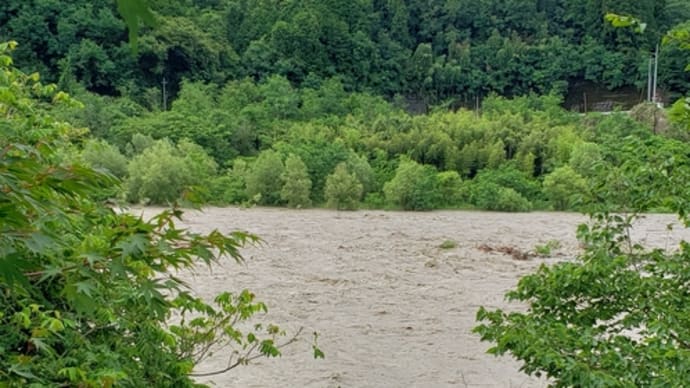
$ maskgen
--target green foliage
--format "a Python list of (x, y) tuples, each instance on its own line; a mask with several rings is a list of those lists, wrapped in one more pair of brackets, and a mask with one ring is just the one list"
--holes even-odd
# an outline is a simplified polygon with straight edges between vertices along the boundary
[[(27, 40), (18, 54), (26, 69), (42, 69), (83, 98), (85, 109), (62, 109), (59, 117), (90, 129), (93, 135), (115, 145), (132, 158), (155, 139), (167, 138), (175, 144), (187, 139), (203, 148), (219, 166), (230, 166), (238, 156), (248, 160), (271, 148), (285, 157), (293, 153), (303, 160), (312, 182), (311, 202), (325, 203), (325, 180), (339, 162), (348, 161), (348, 169), (359, 177), (368, 205), (383, 206), (383, 185), (394, 178), (401, 154), (440, 171), (457, 171), (464, 181), (465, 199), (445, 195), (432, 206), (463, 206), (475, 178), (511, 165), (526, 176), (512, 176), (494, 184), (513, 189), (539, 209), (547, 205), (538, 181), (565, 163), (589, 180), (597, 171), (576, 164), (578, 143), (589, 142), (601, 147), (600, 153), (613, 166), (603, 146), (646, 129), (622, 116), (583, 118), (562, 110), (563, 95), (572, 83), (588, 80), (611, 87), (637, 83), (646, 69), (638, 62), (649, 53), (649, 36), (602, 26), (602, 6), (573, 2), (555, 8), (544, 3), (443, 2), (363, 2), (334, 5), (318, 1), (303, 4), (229, 1), (175, 2), (150, 2), (158, 23), (156, 28), (140, 30), (139, 52), (134, 54), (127, 47), (126, 28), (111, 0), (60, 2), (41, 0), (35, 3), (7, 0), (0, 8), (0, 34)], [(279, 189), (268, 199), (258, 193), (236, 193), (246, 181), (224, 176), (200, 179), (207, 191), (202, 200), (283, 204)], [(646, 20), (649, 34), (668, 29), (670, 7), (686, 9), (678, 4), (607, 2), (605, 9)], [(682, 27), (675, 40), (664, 48), (662, 68), (678, 68), (677, 63), (684, 60)], [(685, 81), (671, 71), (661, 81), (664, 88), (679, 94)], [(133, 143), (136, 134), (151, 137), (138, 146)], [(432, 114), (412, 116), (401, 107)], [(677, 125), (669, 136), (684, 139)], [(476, 105), (476, 113), (462, 108)], [(430, 110), (427, 104), (444, 103)], [(515, 195), (504, 190), (504, 199)]]
[(249, 173), (249, 164), (245, 161), (241, 159), (236, 159), (233, 163), (232, 168), (224, 174), (218, 176), (211, 181), (210, 198), (211, 202), (217, 204), (243, 204), (249, 200), (246, 187), (246, 178)]
[(362, 185), (362, 195), (365, 195), (378, 189), (380, 189), (377, 184), (375, 175), (373, 169), (365, 157), (353, 153), (352, 152), (346, 161), (347, 169), (354, 174)]
[[(544, 375), (556, 386), (677, 386), (685, 384), (690, 368), (688, 306), (690, 302), (685, 288), (690, 272), (690, 246), (686, 240), (675, 250), (649, 249), (632, 240), (630, 230), (634, 222), (642, 213), (663, 205), (676, 212), (685, 227), (690, 226), (688, 216), (690, 192), (687, 183), (690, 177), (689, 148), (687, 144), (654, 136), (643, 138), (630, 136), (622, 140), (616, 149), (622, 161), (617, 169), (600, 173), (594, 183), (594, 205), (617, 199), (626, 201), (620, 204), (628, 213), (609, 213), (605, 206), (594, 206), (590, 223), (579, 226), (578, 237), (586, 249), (576, 260), (542, 267), (535, 273), (521, 278), (517, 288), (507, 293), (507, 299), (528, 305), (526, 312), (507, 312), (482, 308), (476, 313), (480, 324), (474, 330), (482, 339), (494, 343), (489, 352), (496, 355), (510, 353), (522, 363), (522, 370), (529, 374)], [(609, 185), (614, 176), (625, 185), (625, 195), (621, 196), (619, 187)]]
[(252, 165), (249, 172), (246, 177), (246, 189), (248, 198), (258, 198), (257, 202), (263, 205), (275, 205), (280, 203), (280, 197), (283, 184), (282, 176), (285, 168), (280, 154), (272, 150), (266, 150), (261, 153)]
[[(198, 386), (192, 379), (193, 367), (219, 346), (234, 354), (226, 371), (257, 357), (276, 357), (281, 353), (276, 341), (285, 334), (279, 327), (255, 321), (267, 309), (251, 292), (221, 293), (210, 303), (195, 295), (174, 273), (178, 270), (192, 271), (199, 265), (211, 266), (225, 259), (241, 262), (239, 248), (258, 239), (243, 232), (196, 234), (175, 226), (183, 213), (177, 209), (166, 210), (147, 221), (126, 212), (113, 210), (94, 198), (117, 182), (114, 177), (84, 165), (61, 159), (60, 150), (82, 132), (51, 117), (49, 101), (58, 104), (71, 102), (67, 95), (39, 82), (37, 75), (27, 76), (12, 67), (8, 52), (15, 44), (0, 44), (0, 188), (0, 359), (0, 386), (104, 386)], [(149, 149), (159, 152), (173, 148), (169, 143), (159, 142)], [(315, 346), (315, 357), (324, 355)]]
[(584, 177), (591, 177), (597, 172), (597, 168), (603, 163), (603, 158), (600, 146), (594, 143), (588, 142), (582, 142), (573, 146), (569, 162), (569, 166), (578, 174)]
[(102, 169), (121, 179), (125, 177), (127, 173), (127, 164), (128, 162), (125, 156), (120, 153), (119, 149), (103, 140), (89, 139), (84, 145), (81, 155), (85, 162), (90, 166), (94, 168)]
[(554, 250), (561, 248), (561, 243), (557, 240), (550, 240), (545, 244), (539, 244), (535, 246), (535, 251), (538, 256), (543, 257), (550, 257)]
[(128, 142), (125, 149), (127, 156), (132, 157), (136, 155), (140, 154), (146, 149), (152, 146), (156, 142), (151, 136), (138, 133), (135, 133), (131, 138), (130, 142)]
[(81, 106), (64, 106), (56, 107), (54, 114), (57, 119), (68, 121), (76, 127), (87, 127), (93, 136), (104, 140), (123, 149), (130, 139), (119, 136), (115, 129), (130, 117), (142, 115), (146, 109), (128, 98), (122, 97), (117, 98), (97, 95), (84, 90), (79, 86), (61, 85), (66, 82), (60, 82), (59, 87), (67, 91), (80, 102)]
[(367, 208), (374, 209), (381, 209), (386, 206), (386, 202), (383, 193), (379, 192), (373, 192), (375, 193), (370, 193), (366, 195), (364, 199), (364, 203)]
[(309, 117), (320, 117), (332, 115), (341, 116), (347, 114), (347, 106), (344, 102), (348, 95), (343, 88), (342, 80), (335, 78), (331, 78), (321, 83), (317, 89), (308, 88), (302, 89), (302, 105), (300, 109), (302, 115)]
[(606, 21), (610, 22), (614, 27), (632, 27), (636, 32), (643, 33), (648, 25), (642, 22), (638, 19), (634, 17), (615, 14), (613, 13), (608, 13), (604, 16)]
[(518, 192), (511, 188), (502, 186), (492, 182), (484, 181), (473, 182), (469, 189), (469, 197), (470, 203), (480, 209), (495, 211), (522, 212), (531, 210), (532, 204)]
[(463, 202), (463, 183), (459, 173), (455, 171), (442, 171), (444, 172), (439, 172), (437, 176), (439, 193), (443, 206), (450, 207), (460, 206)]
[(681, 131), (686, 133), (690, 133), (690, 97), (682, 98), (676, 101), (671, 107), (668, 112), (669, 116), (671, 120), (674, 125), (678, 126)]
[[(509, 188), (524, 198), (530, 198), (534, 200), (538, 200), (540, 196), (540, 188), (539, 183), (530, 178), (527, 174), (509, 165), (505, 165), (500, 168), (493, 170), (483, 170), (477, 175), (473, 181), (474, 185), (482, 186), (481, 191), (487, 192), (489, 186), (494, 185), (498, 187), (502, 187)], [(494, 211), (499, 209), (490, 209)]]
[(386, 201), (391, 205), (407, 210), (430, 210), (436, 208), (441, 200), (438, 184), (438, 179), (436, 170), (432, 167), (419, 164), (409, 159), (402, 159), (392, 180), (386, 183), (383, 190), (385, 194)]
[[(412, 97), (424, 111), (430, 104), (447, 103), (469, 107), (492, 92), (507, 96), (519, 96), (531, 93), (564, 95), (571, 83), (587, 80), (612, 88), (640, 83), (647, 69), (639, 64), (662, 33), (686, 20), (688, 7), (680, 0), (623, 2), (605, 1), (556, 3), (488, 0), (480, 2), (459, 1), (360, 2), (337, 4), (323, 0), (297, 4), (239, 0), (186, 2), (168, 2), (145, 0), (75, 0), (68, 3), (49, 0), (5, 0), (0, 8), (0, 35), (13, 37), (27, 46), (18, 53), (20, 63), (28, 69), (41, 70), (50, 80), (71, 79), (98, 93), (112, 96), (125, 95), (148, 107), (160, 107), (163, 77), (167, 79), (168, 96), (176, 96), (184, 79), (218, 84), (249, 77), (256, 81), (284, 79), (286, 83), (275, 90), (289, 109), (278, 111), (276, 117), (293, 116), (300, 110), (287, 86), (304, 86), (303, 114), (342, 115), (347, 109), (337, 102), (345, 91), (366, 91), (389, 98), (396, 96)], [(644, 34), (603, 25), (604, 10), (621, 14), (620, 21), (643, 20), (647, 27)], [(662, 86), (680, 94), (689, 79), (677, 69), (663, 68)], [(682, 50), (670, 50), (661, 57), (675, 65), (683, 62)], [(685, 37), (682, 29), (671, 35), (681, 43)]]
[[(324, 196), (324, 190), (326, 178), (340, 162), (346, 161), (350, 155), (350, 151), (345, 147), (342, 141), (335, 141), (325, 138), (324, 132), (328, 129), (317, 126), (311, 126), (307, 125), (301, 129), (303, 133), (298, 132), (296, 128), (291, 135), (299, 138), (289, 143), (279, 143), (274, 146), (280, 153), (285, 155), (294, 154), (300, 157), (307, 167), (312, 183), (312, 199), (317, 203), (323, 202)], [(365, 174), (367, 173), (365, 169), (361, 169), (360, 173)], [(309, 133), (312, 129), (316, 133)]]
[(176, 147), (169, 140), (159, 140), (132, 159), (128, 167), (129, 175), (126, 184), (126, 199), (133, 203), (143, 202), (157, 204), (168, 204), (180, 199), (187, 195), (191, 194), (190, 190), (194, 189), (203, 196), (203, 188), (207, 186), (207, 182), (215, 175), (216, 169), (215, 163), (200, 146), (183, 140)]
[(445, 240), (444, 242), (439, 245), (439, 248), (444, 250), (453, 249), (457, 247), (458, 246), (457, 242), (456, 242), (452, 240)]
[(497, 197), (494, 203), (486, 205), (487, 210), (493, 210), (511, 212), (524, 212), (532, 210), (532, 205), (529, 200), (513, 189), (508, 187), (499, 187), (497, 194)]
[(150, 26), (155, 25), (155, 20), (154, 16), (150, 10), (148, 4), (148, 0), (117, 0), (117, 4), (118, 10), (124, 19), (129, 29), (129, 37), (133, 50), (137, 50), (138, 35), (140, 24), (140, 20), (145, 24)]
[(543, 184), (543, 191), (545, 196), (556, 210), (571, 210), (577, 207), (578, 198), (585, 194), (587, 189), (587, 183), (584, 178), (568, 166), (563, 166), (558, 168), (551, 173), (545, 176)]
[(336, 166), (335, 170), (326, 178), (325, 195), (328, 206), (340, 210), (356, 210), (362, 196), (363, 186), (360, 182), (355, 174), (349, 172), (346, 163), (342, 162)]
[(216, 174), (217, 166), (216, 162), (207, 154), (204, 148), (199, 145), (192, 142), (187, 139), (183, 139), (177, 143), (177, 149), (184, 158), (192, 173), (197, 181), (204, 182)]
[(280, 193), (281, 199), (286, 202), (289, 207), (303, 208), (308, 207), (311, 203), (310, 199), (311, 183), (306, 166), (298, 156), (292, 154), (285, 160), (285, 169), (281, 178), (284, 183)]

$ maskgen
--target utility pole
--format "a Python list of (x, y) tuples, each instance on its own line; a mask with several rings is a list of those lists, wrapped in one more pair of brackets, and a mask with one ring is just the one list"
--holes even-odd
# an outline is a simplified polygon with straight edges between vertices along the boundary
[(162, 103), (163, 111), (166, 111), (167, 109), (167, 93), (166, 89), (167, 81), (164, 75), (162, 82)]
[(652, 97), (652, 101), (657, 104), (657, 91), (658, 69), (658, 65), (659, 49), (659, 45), (657, 42), (654, 58), (654, 71), (653, 82)]
[(651, 55), (650, 56), (648, 62), (648, 69), (647, 90), (647, 97), (646, 101), (651, 103), (652, 99), (652, 79), (653, 59)]

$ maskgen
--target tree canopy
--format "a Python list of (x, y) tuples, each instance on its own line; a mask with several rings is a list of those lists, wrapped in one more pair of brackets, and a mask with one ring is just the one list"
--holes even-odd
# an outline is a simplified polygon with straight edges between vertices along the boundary
[[(110, 0), (61, 2), (54, 0), (9, 0), (0, 5), (0, 40), (15, 39), (22, 44), (15, 55), (22, 69), (41, 72), (49, 81), (74, 80), (100, 94), (127, 96), (142, 102), (148, 88), (160, 89), (165, 78), (170, 95), (175, 96), (183, 79), (219, 83), (250, 77), (258, 82), (274, 75), (285, 76), (295, 87), (338, 76), (347, 91), (367, 91), (389, 97), (399, 95), (432, 103), (451, 99), (470, 105), (476, 96), (483, 97), (492, 92), (508, 96), (550, 92), (563, 93), (576, 82), (589, 81), (610, 89), (628, 85), (641, 87), (645, 86), (647, 58), (657, 42), (660, 31), (666, 31), (679, 24), (690, 11), (686, 2), (645, 0), (627, 1), (599, 0), (582, 1), (414, 0), (336, 2), (328, 0), (292, 1), (261, 0), (175, 1)], [(672, 94), (687, 91), (690, 78), (673, 66), (688, 59), (687, 54), (670, 46), (663, 48), (660, 85)], [(632, 15), (646, 22), (644, 35), (606, 26), (602, 21), (607, 12)], [(129, 42), (134, 40), (137, 54), (131, 56)]]

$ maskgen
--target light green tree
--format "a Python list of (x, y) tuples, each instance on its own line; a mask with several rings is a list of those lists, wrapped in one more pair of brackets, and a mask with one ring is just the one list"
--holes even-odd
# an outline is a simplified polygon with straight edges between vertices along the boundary
[(117, 177), (121, 179), (125, 177), (127, 173), (127, 158), (120, 152), (118, 148), (110, 144), (103, 140), (89, 139), (84, 145), (81, 155), (84, 160), (91, 166), (95, 168), (99, 168), (107, 171)]
[(601, 148), (598, 144), (590, 142), (581, 142), (573, 146), (569, 162), (569, 165), (575, 172), (584, 177), (589, 177), (594, 175), (597, 169), (603, 162)]
[(462, 203), (463, 191), (462, 193), (463, 183), (460, 174), (456, 171), (442, 171), (444, 172), (439, 172), (437, 177), (441, 199), (444, 206), (454, 207), (459, 205)]
[(327, 177), (325, 187), (325, 196), (329, 207), (335, 208), (339, 210), (356, 210), (362, 195), (363, 189), (363, 185), (360, 183), (355, 174), (349, 172), (346, 163), (342, 162), (336, 166), (334, 172)]
[(587, 186), (586, 180), (569, 166), (563, 166), (558, 168), (544, 178), (543, 187), (544, 194), (556, 210), (572, 210), (578, 199), (586, 194)]
[(352, 152), (346, 161), (347, 169), (356, 175), (357, 179), (362, 183), (363, 190), (362, 191), (362, 197), (368, 193), (376, 190), (376, 178), (373, 169), (365, 157), (358, 155)]
[(246, 178), (246, 186), (247, 194), (250, 199), (257, 198), (259, 203), (265, 205), (275, 205), (280, 203), (280, 195), (283, 182), (282, 178), (284, 170), (284, 166), (280, 154), (272, 150), (267, 150), (260, 153), (258, 157), (251, 167), (250, 171)]
[(438, 185), (437, 174), (434, 168), (430, 166), (421, 165), (414, 161), (407, 159), (402, 159), (392, 180), (386, 183), (383, 190), (388, 203), (406, 210), (429, 210), (437, 207), (440, 201), (440, 195)]
[(126, 182), (126, 196), (127, 200), (134, 203), (143, 202), (155, 204), (169, 204), (180, 198), (184, 189), (192, 184), (193, 176), (183, 158), (179, 157), (173, 144), (166, 140), (159, 140), (152, 146), (146, 149), (131, 161), (128, 168), (129, 176)]
[(307, 207), (311, 204), (310, 195), (312, 183), (305, 165), (299, 156), (292, 154), (285, 160), (285, 170), (281, 177), (284, 184), (281, 190), (281, 199), (286, 202), (289, 207), (303, 208)]
[(184, 139), (176, 146), (166, 139), (159, 140), (132, 159), (128, 166), (128, 178), (125, 185), (126, 197), (128, 201), (136, 203), (141, 202), (156, 204), (167, 204), (183, 198), (190, 199), (195, 195), (201, 200), (208, 200), (207, 186), (216, 173), (216, 164), (205, 152), (203, 148)]

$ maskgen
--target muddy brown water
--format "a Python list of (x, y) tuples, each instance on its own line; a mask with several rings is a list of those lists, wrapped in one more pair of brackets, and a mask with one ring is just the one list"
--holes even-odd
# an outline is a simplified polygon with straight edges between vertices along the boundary
[[(485, 353), (489, 345), (471, 333), (478, 307), (516, 309), (523, 307), (507, 304), (503, 297), (504, 293), (515, 286), (519, 277), (536, 269), (540, 264), (572, 259), (579, 252), (574, 230), (587, 219), (577, 214), (540, 212), (516, 214), (456, 211), (440, 211), (423, 213), (371, 211), (343, 212), (316, 210), (209, 208), (185, 213), (184, 224), (196, 232), (244, 230), (260, 236), (265, 243), (242, 250), (247, 263), (240, 265), (229, 262), (210, 271), (201, 268), (195, 275), (184, 274), (196, 292), (209, 298), (222, 291), (237, 291), (247, 288), (268, 304), (269, 312), (262, 320), (279, 324), (290, 333), (304, 327), (304, 340), (284, 348), (282, 358), (260, 359), (221, 375), (198, 380), (221, 387), (540, 387), (546, 382), (519, 373), (519, 363), (508, 357), (494, 357)], [(673, 215), (649, 215), (638, 223), (633, 232), (633, 239), (648, 246), (672, 249), (681, 238), (690, 240), (689, 230), (678, 227), (669, 232), (667, 225), (676, 221)], [(549, 258), (532, 258), (522, 262), (502, 252), (486, 250), (481, 247), (510, 247), (526, 252), (552, 240), (561, 243)], [(228, 351), (221, 351), (198, 366), (197, 373), (222, 369), (227, 363)], [(309, 339), (314, 331), (320, 333), (319, 346), (326, 354), (325, 360), (313, 360)], [(458, 245), (450, 249), (439, 248), (447, 239)], [(150, 217), (157, 209), (132, 210)]]

